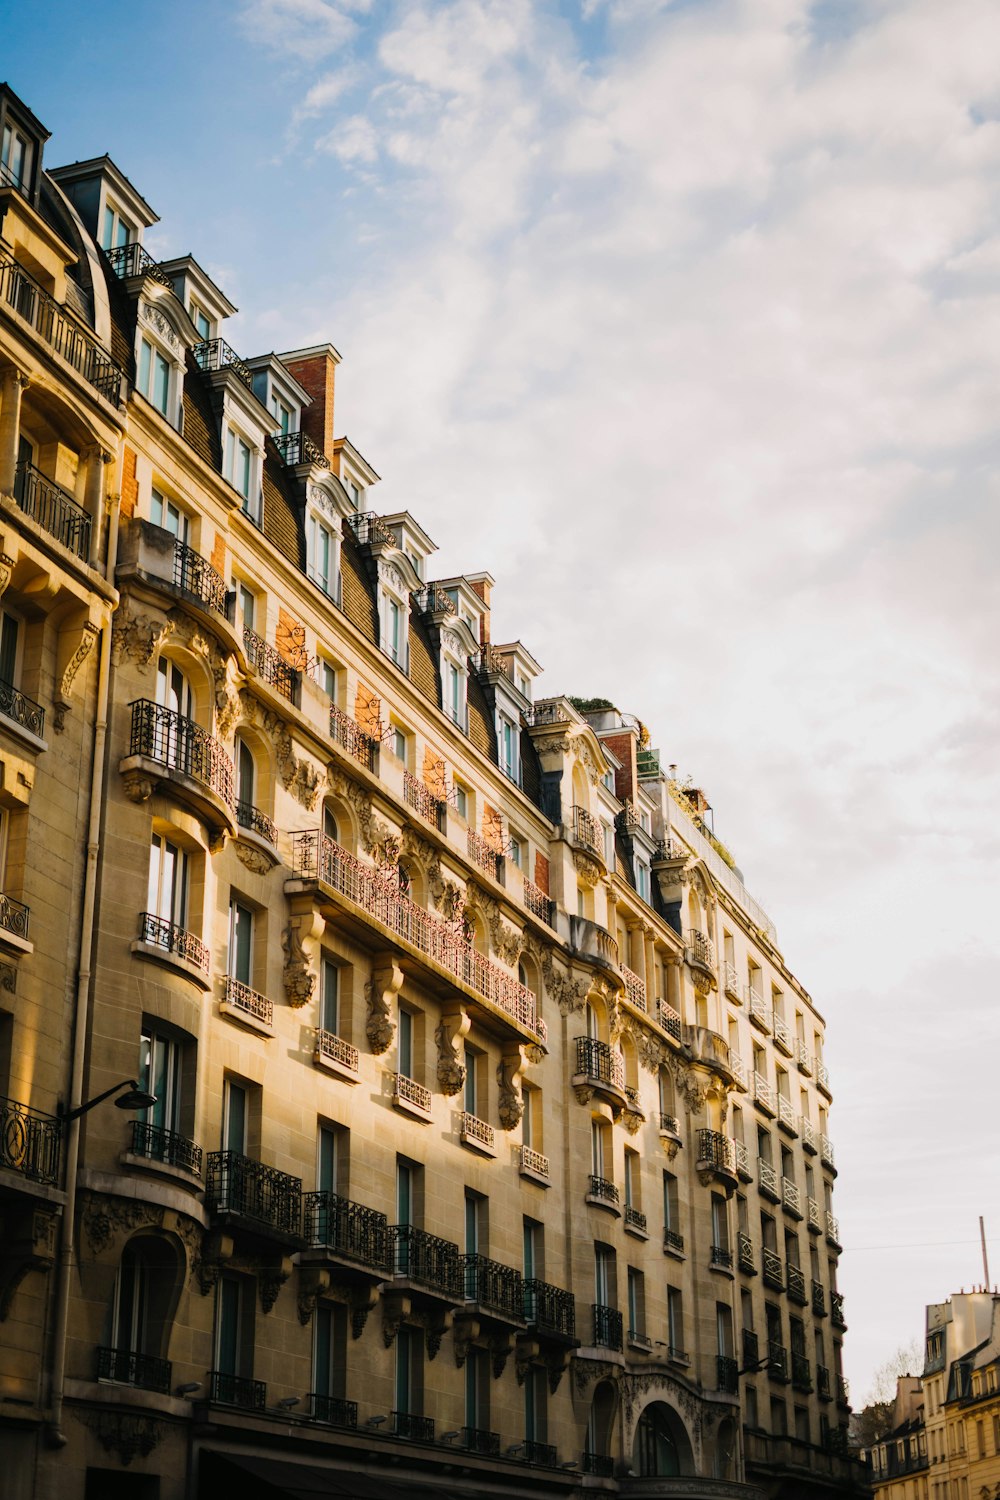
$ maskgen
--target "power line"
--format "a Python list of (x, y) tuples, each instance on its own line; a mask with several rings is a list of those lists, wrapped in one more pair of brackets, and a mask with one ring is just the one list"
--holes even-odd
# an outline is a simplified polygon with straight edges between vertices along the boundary
[(844, 1247), (843, 1254), (854, 1253), (861, 1251), (871, 1251), (892, 1250), (977, 1244), (979, 1240), (954, 1240), (952, 1241), (907, 1241), (888, 1244), (864, 1246), (850, 1245)]

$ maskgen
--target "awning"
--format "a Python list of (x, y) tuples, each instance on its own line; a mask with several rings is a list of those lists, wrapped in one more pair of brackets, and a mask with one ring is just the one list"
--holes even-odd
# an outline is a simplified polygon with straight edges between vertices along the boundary
[(383, 1472), (375, 1474), (343, 1468), (323, 1467), (278, 1459), (225, 1455), (202, 1449), (199, 1460), (199, 1500), (219, 1500), (220, 1495), (238, 1495), (239, 1500), (316, 1500), (319, 1496), (333, 1500), (444, 1500), (484, 1500), (484, 1492), (455, 1485), (450, 1475), (438, 1484), (393, 1481)]

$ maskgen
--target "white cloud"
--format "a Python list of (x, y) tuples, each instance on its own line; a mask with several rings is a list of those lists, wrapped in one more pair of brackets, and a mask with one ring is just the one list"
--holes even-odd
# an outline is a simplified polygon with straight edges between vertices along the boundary
[(286, 53), (306, 61), (322, 57), (351, 40), (356, 33), (356, 24), (347, 12), (367, 10), (367, 5), (344, 3), (333, 4), (328, 0), (243, 0), (240, 16), (240, 25), (255, 41), (281, 53)]

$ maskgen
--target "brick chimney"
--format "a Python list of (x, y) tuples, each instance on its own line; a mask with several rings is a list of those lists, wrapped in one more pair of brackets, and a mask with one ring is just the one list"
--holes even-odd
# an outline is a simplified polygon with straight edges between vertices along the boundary
[(301, 429), (332, 463), (333, 456), (335, 375), (341, 356), (333, 346), (328, 343), (283, 353), (278, 356), (289, 372), (309, 394), (312, 403), (302, 410)]
[(483, 602), (483, 610), (481, 616), (481, 644), (487, 646), (490, 642), (490, 610), (491, 590), (495, 580), (486, 572), (466, 575), (467, 581), (473, 590)]

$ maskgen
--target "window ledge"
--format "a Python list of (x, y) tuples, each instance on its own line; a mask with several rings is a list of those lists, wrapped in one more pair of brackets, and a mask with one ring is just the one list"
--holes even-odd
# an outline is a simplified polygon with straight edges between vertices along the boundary
[(239, 825), (235, 837), (236, 842), (257, 853), (267, 862), (271, 869), (281, 861), (276, 847), (266, 839), (252, 830)]
[(5, 950), (13, 955), (26, 956), (34, 953), (34, 944), (30, 940), (20, 937), (4, 928), (0, 928), (0, 950)]
[(549, 1177), (541, 1173), (530, 1167), (522, 1165), (519, 1170), (520, 1176), (537, 1184), (545, 1188), (549, 1188), (552, 1185)]
[(597, 1207), (607, 1212), (616, 1218), (622, 1218), (622, 1211), (619, 1205), (613, 1203), (606, 1199), (590, 1193), (585, 1193), (585, 1202), (590, 1205)]
[(322, 1051), (317, 1047), (314, 1052), (313, 1057), (314, 1065), (354, 1085), (360, 1082), (360, 1075), (357, 1069), (352, 1070), (344, 1063)]
[(393, 1107), (403, 1113), (407, 1114), (423, 1123), (432, 1123), (432, 1115), (431, 1111), (405, 1098), (395, 1092), (392, 1097)]
[(687, 1258), (684, 1250), (668, 1244), (664, 1244), (663, 1248), (664, 1254), (678, 1261), (683, 1261)]
[(649, 1239), (648, 1231), (632, 1223), (626, 1222), (624, 1228), (626, 1233), (637, 1239), (645, 1241)]
[(192, 1192), (200, 1192), (204, 1185), (201, 1178), (196, 1174), (185, 1169), (153, 1158), (124, 1151), (119, 1159), (122, 1166), (167, 1179)]
[(708, 1269), (710, 1273), (721, 1276), (731, 1281), (735, 1280), (735, 1274), (732, 1269), (716, 1264), (709, 1264)]
[(273, 1038), (274, 1034), (273, 1024), (265, 1021), (238, 1007), (223, 998), (219, 1003), (219, 1013), (223, 1016), (234, 1021), (249, 1031), (266, 1038)]
[(496, 1159), (497, 1151), (495, 1146), (477, 1138), (463, 1129), (460, 1133), (460, 1141), (463, 1146), (483, 1156)]
[(650, 1355), (653, 1353), (653, 1347), (651, 1339), (644, 1335), (637, 1337), (627, 1336), (627, 1342), (629, 1349), (643, 1354)]
[(189, 961), (158, 946), (133, 939), (129, 950), (135, 955), (155, 963), (191, 980), (202, 990), (206, 992), (211, 988), (212, 981), (205, 971)]

